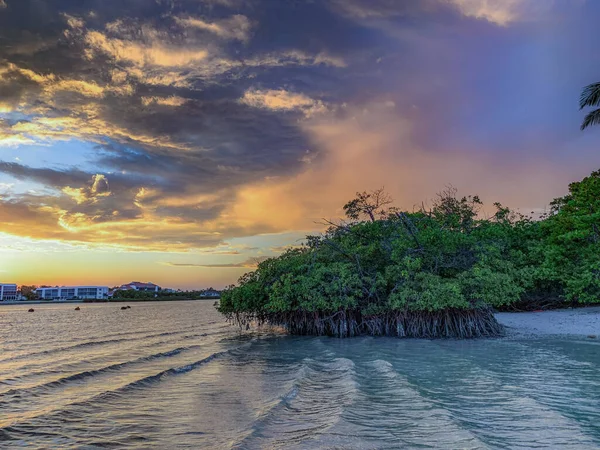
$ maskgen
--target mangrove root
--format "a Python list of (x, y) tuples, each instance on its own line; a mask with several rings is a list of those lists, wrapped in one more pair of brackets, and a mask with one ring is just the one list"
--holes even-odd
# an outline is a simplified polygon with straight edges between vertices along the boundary
[(251, 324), (275, 326), (281, 327), (289, 333), (295, 335), (331, 336), (336, 337), (350, 337), (366, 335), (417, 338), (457, 338), (462, 339), (471, 338), (500, 336), (504, 334), (504, 329), (496, 320), (491, 308), (479, 308), (467, 310), (451, 309), (433, 312), (417, 311), (406, 311), (366, 316), (357, 311), (341, 311), (331, 314), (303, 311), (280, 313), (233, 313), (226, 315), (229, 321), (247, 330)]

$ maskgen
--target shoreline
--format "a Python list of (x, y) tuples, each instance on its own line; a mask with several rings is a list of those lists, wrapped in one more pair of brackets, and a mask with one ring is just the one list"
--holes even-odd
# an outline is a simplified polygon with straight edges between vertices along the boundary
[[(600, 340), (600, 306), (590, 306), (592, 307), (572, 308), (532, 312), (501, 312), (495, 313), (495, 317), (499, 323), (505, 327), (507, 337), (536, 337), (553, 336), (596, 337)], [(186, 299), (152, 300), (128, 299), (117, 299), (119, 300), (103, 301), (66, 300), (56, 301), (30, 300), (18, 301), (6, 301), (0, 302), (0, 306), (31, 305), (84, 304), (113, 303), (117, 304), (126, 303), (136, 303), (186, 301), (213, 301), (218, 299)]]
[(218, 298), (190, 299), (183, 298), (181, 299), (116, 299), (108, 301), (106, 300), (96, 300), (92, 301), (80, 300), (54, 300), (50, 301), (40, 300), (3, 301), (0, 301), (0, 306), (5, 305), (35, 305), (74, 304), (82, 304), (127, 303), (136, 303), (159, 302), (189, 301), (203, 301), (218, 300)]
[(531, 337), (544, 336), (572, 336), (583, 337), (600, 336), (600, 306), (594, 306), (592, 307), (574, 308), (533, 312), (506, 312), (496, 313), (495, 316), (499, 323), (505, 327), (507, 331), (507, 336)]
[(0, 301), (0, 305), (12, 305), (10, 306), (19, 305), (24, 305), (45, 304), (55, 304), (84, 303), (84, 300), (67, 300), (55, 301), (33, 300), (19, 300), (15, 301)]

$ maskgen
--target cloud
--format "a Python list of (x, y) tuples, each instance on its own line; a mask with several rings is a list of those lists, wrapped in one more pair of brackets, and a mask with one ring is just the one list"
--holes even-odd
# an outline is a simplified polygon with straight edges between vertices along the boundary
[(66, 13), (63, 13), (63, 16), (67, 23), (69, 27), (73, 29), (84, 28), (85, 24), (85, 21), (79, 17), (75, 17)]
[(342, 57), (330, 55), (325, 51), (315, 54), (300, 50), (294, 49), (284, 51), (269, 53), (251, 57), (243, 61), (243, 65), (254, 67), (273, 67), (298, 66), (328, 66), (338, 68), (345, 68), (348, 64)]
[(314, 100), (305, 95), (289, 92), (285, 90), (267, 90), (251, 89), (246, 91), (240, 101), (244, 104), (258, 108), (263, 108), (278, 111), (290, 111), (297, 110), (301, 111), (308, 117), (320, 113), (326, 112), (327, 108), (321, 100)]
[(93, 174), (92, 179), (91, 186), (84, 188), (73, 188), (69, 186), (62, 187), (62, 192), (73, 199), (79, 205), (87, 202), (92, 203), (96, 203), (103, 197), (107, 197), (111, 195), (108, 180), (104, 174)]
[(198, 268), (252, 268), (256, 267), (259, 263), (269, 259), (269, 257), (263, 256), (261, 257), (250, 258), (244, 261), (238, 263), (216, 264), (206, 264), (184, 263), (175, 263), (170, 262), (166, 264), (173, 267), (191, 268), (189, 267)]
[[(227, 214), (246, 222), (260, 222), (268, 214), (269, 221), (277, 230), (318, 229), (323, 218), (336, 220), (344, 215), (341, 207), (358, 191), (374, 189), (384, 186), (395, 200), (395, 205), (408, 210), (431, 199), (448, 184), (452, 183), (464, 194), (479, 194), (488, 206), (497, 200), (514, 207), (528, 208), (546, 204), (553, 195), (559, 195), (568, 183), (569, 177), (559, 166), (542, 162), (533, 154), (528, 158), (514, 158), (466, 149), (448, 149), (442, 152), (426, 151), (415, 144), (412, 124), (391, 103), (379, 102), (364, 105), (360, 108), (349, 108), (341, 115), (323, 117), (305, 124), (306, 131), (312, 136), (312, 146), (321, 149), (323, 155), (318, 164), (305, 166), (305, 170), (291, 177), (263, 181), (243, 188), (238, 195), (238, 201)], [(586, 173), (582, 164), (579, 170)]]
[(249, 38), (252, 25), (249, 19), (242, 15), (236, 14), (229, 18), (211, 22), (205, 21), (199, 18), (187, 17), (182, 17), (176, 18), (177, 22), (185, 27), (206, 31), (213, 33), (218, 36), (225, 39), (234, 39), (246, 42)]
[(187, 101), (187, 99), (180, 97), (176, 96), (162, 97), (158, 97), (142, 97), (141, 101), (144, 106), (155, 105), (178, 107), (184, 105)]
[(15, 148), (24, 145), (33, 145), (39, 143), (35, 140), (21, 135), (15, 134), (13, 135), (0, 135), (0, 147), (9, 148)]
[[(390, 36), (403, 36), (411, 28), (411, 24), (417, 21), (421, 24), (426, 24), (430, 21), (448, 26), (453, 18), (451, 12), (456, 12), (463, 16), (486, 21), (504, 27), (519, 22), (526, 22), (537, 21), (549, 17), (561, 2), (554, 0), (543, 1), (533, 0), (422, 0), (418, 2), (405, 2), (393, 0), (330, 0), (331, 7), (340, 14), (357, 21), (368, 26), (386, 31)], [(577, 0), (568, 6), (580, 6), (582, 2)]]
[(553, 7), (553, 1), (523, 0), (449, 0), (449, 2), (455, 5), (465, 16), (483, 19), (501, 26), (506, 26), (514, 22), (524, 20), (530, 20), (539, 18)]
[(90, 50), (88, 55), (91, 58), (98, 53), (107, 55), (114, 58), (115, 62), (126, 62), (131, 63), (138, 67), (154, 66), (169, 67), (180, 67), (185, 66), (199, 62), (207, 58), (209, 52), (205, 49), (183, 49), (164, 45), (154, 33), (143, 43), (107, 37), (105, 34), (97, 31), (89, 31), (85, 37), (85, 41)]
[(436, 0), (422, 0), (418, 2), (405, 2), (394, 0), (330, 0), (330, 4), (334, 9), (344, 15), (352, 18), (361, 20), (370, 19), (384, 19), (392, 17), (407, 17), (417, 15), (422, 16), (424, 12), (432, 11), (440, 1)]
[[(279, 232), (320, 229), (319, 220), (343, 215), (340, 208), (356, 191), (386, 186), (404, 208), (428, 198), (449, 181), (463, 189), (537, 206), (591, 160), (571, 161), (571, 170), (558, 171), (564, 164), (545, 162), (536, 165), (519, 154), (535, 155), (540, 147), (560, 155), (558, 140), (517, 145), (525, 134), (523, 116), (540, 118), (525, 95), (536, 94), (559, 60), (550, 49), (544, 58), (527, 55), (528, 47), (516, 46), (511, 24), (528, 20), (537, 13), (555, 14), (526, 0), (515, 2), (355, 0), (312, 2), (283, 2), (231, 0), (126, 1), (109, 7), (105, 2), (90, 2), (14, 0), (0, 14), (3, 43), (0, 50), (0, 146), (6, 150), (5, 159), (13, 161), (17, 150), (25, 164), (0, 163), (0, 173), (34, 186), (26, 194), (4, 189), (0, 201), (0, 231), (21, 237), (97, 247), (108, 245), (132, 251), (164, 251), (224, 255), (249, 250), (225, 245), (231, 239)], [(519, 42), (545, 42), (543, 30), (520, 29)], [(525, 73), (535, 81), (528, 89), (514, 85)], [(540, 126), (530, 133), (534, 137), (555, 133)], [(30, 151), (25, 145), (44, 146)]]

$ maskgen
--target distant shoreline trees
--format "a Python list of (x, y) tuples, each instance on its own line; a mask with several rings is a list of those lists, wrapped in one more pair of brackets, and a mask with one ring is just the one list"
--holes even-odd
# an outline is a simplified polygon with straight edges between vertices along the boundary
[(214, 296), (205, 294), (209, 291), (215, 291), (211, 288), (206, 290), (178, 291), (171, 291), (161, 290), (157, 292), (151, 291), (122, 290), (116, 289), (113, 294), (113, 300), (150, 301), (173, 300), (192, 300), (211, 299), (215, 298)]
[(38, 297), (36, 292), (37, 286), (33, 285), (21, 285), (19, 289), (22, 296), (25, 300), (34, 300)]

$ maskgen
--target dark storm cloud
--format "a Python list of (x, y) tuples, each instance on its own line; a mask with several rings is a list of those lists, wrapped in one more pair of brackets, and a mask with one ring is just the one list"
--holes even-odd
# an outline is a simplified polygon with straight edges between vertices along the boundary
[[(94, 182), (93, 177), (97, 175), (85, 172), (75, 168), (65, 170), (61, 170), (48, 168), (33, 168), (16, 163), (4, 162), (0, 161), (0, 172), (10, 175), (15, 178), (20, 179), (29, 179), (35, 181), (51, 188), (60, 189), (68, 186), (75, 187), (90, 185)], [(114, 174), (110, 176), (110, 189), (118, 191), (129, 190), (139, 185), (143, 181), (133, 177), (129, 177)], [(98, 192), (103, 192), (107, 190), (105, 185), (102, 182)]]
[[(149, 169), (148, 164), (158, 163), (160, 168), (177, 167), (176, 161), (183, 161), (186, 167), (192, 165), (212, 181), (218, 177), (217, 166), (243, 166), (246, 172), (238, 181), (290, 172), (298, 168), (298, 159), (309, 145), (298, 126), (299, 112), (259, 110), (240, 103), (239, 99), (247, 89), (257, 85), (257, 74), (261, 74), (260, 88), (282, 87), (275, 82), (286, 71), (289, 85), (296, 74), (306, 89), (311, 83), (305, 67), (327, 78), (343, 64), (340, 57), (329, 52), (326, 36), (310, 35), (324, 28), (315, 23), (309, 31), (292, 19), (295, 13), (305, 19), (327, 13), (332, 22), (344, 23), (325, 8), (313, 5), (288, 9), (273, 1), (266, 9), (257, 2), (139, 1), (66, 1), (12, 0), (0, 16), (3, 39), (10, 43), (0, 49), (0, 58), (7, 71), (0, 84), (4, 102), (26, 101), (33, 116), (37, 113), (50, 117), (75, 116), (87, 123), (93, 115), (83, 109), (94, 105), (93, 118), (120, 130), (98, 130), (122, 145), (99, 161), (118, 169)], [(241, 18), (243, 13), (256, 15), (245, 20), (258, 28), (250, 43), (227, 44), (227, 27), (236, 25), (218, 22), (219, 18), (230, 17), (233, 13)], [(189, 157), (164, 154), (167, 141), (172, 147), (205, 153)], [(350, 26), (337, 25), (332, 34), (355, 39)], [(44, 46), (31, 46), (31, 53), (15, 53), (15, 49), (25, 47), (34, 42), (46, 41)], [(273, 45), (285, 24), (288, 38)], [(181, 22), (195, 17), (202, 26)], [(67, 86), (72, 79), (87, 85)], [(177, 98), (180, 103), (167, 105), (171, 98)], [(276, 72), (270, 83), (268, 73), (272, 69)], [(83, 139), (94, 131), (83, 130)], [(140, 151), (131, 153), (126, 146)]]
[[(240, 102), (248, 89), (299, 89), (318, 91), (322, 80), (331, 80), (345, 64), (342, 58), (343, 40), (329, 44), (326, 34), (347, 35), (346, 46), (357, 44), (354, 24), (339, 18), (322, 5), (297, 3), (291, 10), (274, 1), (266, 8), (258, 2), (138, 1), (10, 1), (0, 15), (2, 38), (7, 44), (0, 47), (0, 66), (4, 67), (0, 87), (4, 104), (23, 105), (20, 112), (28, 118), (11, 124), (7, 132), (45, 139), (73, 138), (96, 141), (98, 149), (95, 161), (99, 173), (70, 170), (37, 169), (3, 162), (0, 171), (15, 177), (38, 182), (59, 192), (56, 196), (46, 196), (36, 201), (92, 223), (119, 222), (151, 214), (156, 218), (199, 224), (216, 218), (235, 197), (232, 188), (267, 177), (291, 174), (302, 168), (301, 159), (310, 145), (298, 124), (305, 114), (293, 106), (281, 109), (259, 108)], [(93, 183), (98, 173), (109, 183), (107, 192), (94, 192)], [(194, 202), (194, 196), (221, 190), (218, 199)], [(323, 14), (334, 29), (326, 31), (313, 18)], [(311, 19), (312, 29), (297, 24), (298, 16), (304, 24)], [(286, 39), (275, 39), (287, 25)], [(35, 202), (36, 198), (20, 197), (20, 201)], [(243, 231), (232, 223), (231, 232)], [(189, 197), (182, 205), (176, 198)], [(271, 231), (264, 224), (261, 231)]]
[[(480, 119), (478, 108), (490, 98), (502, 105), (485, 84), (490, 78), (502, 82), (497, 60), (504, 57), (492, 48), (511, 46), (516, 36), (501, 32), (504, 25), (527, 18), (520, 5), (541, 9), (537, 1), (381, 0), (5, 0), (0, 12), (0, 111), (10, 111), (0, 118), (0, 137), (13, 145), (37, 141), (61, 151), (57, 143), (69, 139), (96, 143), (95, 155), (87, 164), (96, 170), (36, 168), (1, 162), (0, 171), (22, 180), (31, 180), (50, 188), (54, 195), (16, 195), (0, 200), (0, 209), (23, 207), (21, 214), (46, 214), (58, 233), (93, 240), (97, 224), (119, 230), (101, 228), (105, 240), (114, 234), (137, 242), (159, 240), (162, 246), (211, 245), (232, 236), (279, 230), (268, 221), (236, 223), (224, 212), (234, 204), (240, 188), (263, 180), (290, 177), (303, 171), (323, 153), (306, 132), (306, 124), (317, 117), (349, 117), (376, 104), (393, 105), (385, 110), (394, 120), (409, 119), (414, 123), (413, 138), (439, 151), (454, 130), (458, 133)], [(429, 133), (431, 122), (447, 124), (437, 133)], [(132, 223), (138, 224), (139, 236), (129, 230)], [(207, 225), (223, 216), (222, 225)], [(457, 103), (462, 105), (461, 115), (455, 113)], [(459, 71), (467, 74), (457, 82)]]

